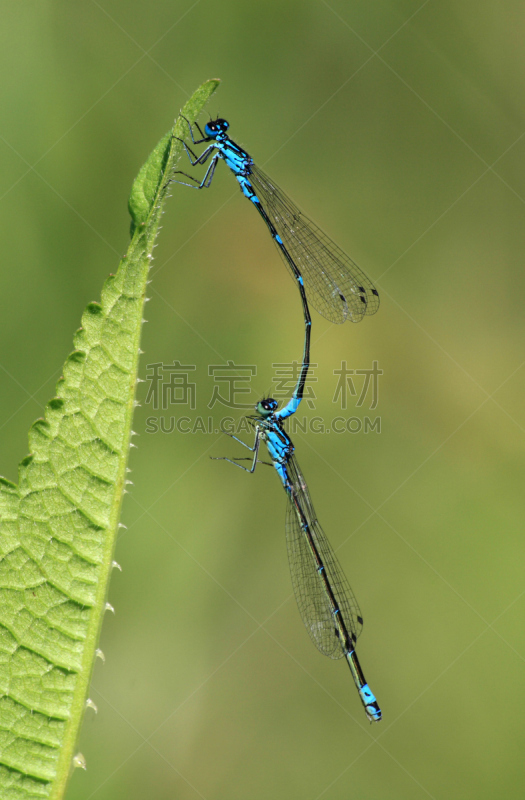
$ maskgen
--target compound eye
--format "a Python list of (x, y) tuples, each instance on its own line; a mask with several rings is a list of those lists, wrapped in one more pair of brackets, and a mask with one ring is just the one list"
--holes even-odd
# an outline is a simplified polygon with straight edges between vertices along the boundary
[(258, 413), (265, 417), (269, 416), (273, 412), (275, 411), (278, 406), (278, 404), (276, 400), (272, 398), (265, 398), (256, 404), (256, 409)]
[(277, 402), (276, 400), (272, 398), (267, 398), (269, 399), (264, 400), (262, 404), (265, 409), (271, 411), (271, 410), (275, 410), (276, 407), (277, 409)]

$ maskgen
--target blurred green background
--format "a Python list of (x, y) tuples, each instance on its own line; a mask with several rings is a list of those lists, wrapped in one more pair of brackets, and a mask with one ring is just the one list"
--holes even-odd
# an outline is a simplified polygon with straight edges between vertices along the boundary
[[(208, 193), (174, 186), (154, 262), (140, 375), (153, 363), (196, 365), (197, 409), (175, 405), (157, 412), (144, 402), (149, 383), (140, 385), (132, 479), (116, 554), (123, 573), (114, 573), (108, 596), (117, 613), (104, 621), (101, 644), (107, 663), (96, 662), (91, 695), (100, 711), (87, 713), (79, 745), (89, 768), (72, 777), (67, 798), (206, 798), (349, 798), (388, 800), (427, 798), (522, 798), (525, 699), (523, 614), (524, 354), (523, 344), (525, 149), (523, 92), (525, 22), (520, 3), (309, 0), (259, 3), (95, 0), (86, 3), (30, 2), (4, 5), (0, 36), (1, 96), (0, 164), (3, 256), (0, 327), (1, 473), (13, 481), (27, 448), (27, 430), (53, 392), (86, 303), (95, 299), (128, 243), (127, 197), (139, 168), (192, 91), (207, 77), (223, 79), (208, 109), (229, 119), (231, 136), (376, 280), (383, 301), (378, 314), (357, 325), (332, 326), (313, 313), (314, 407), (303, 412), (329, 422), (334, 416), (381, 417), (381, 433), (296, 434), (296, 449), (322, 523), (360, 601), (366, 623), (357, 651), (384, 713), (380, 725), (369, 726), (345, 664), (320, 657), (302, 626), (290, 588), (284, 533), (285, 498), (276, 475), (262, 466), (253, 477), (207, 458), (239, 451), (221, 434), (145, 433), (150, 416), (241, 417), (242, 411), (207, 406), (213, 386), (207, 367), (228, 362), (257, 366), (250, 403), (271, 387), (275, 364), (300, 358), (303, 323), (297, 293), (262, 222), (221, 163)], [(341, 361), (354, 369), (382, 368), (377, 409), (332, 403)]]

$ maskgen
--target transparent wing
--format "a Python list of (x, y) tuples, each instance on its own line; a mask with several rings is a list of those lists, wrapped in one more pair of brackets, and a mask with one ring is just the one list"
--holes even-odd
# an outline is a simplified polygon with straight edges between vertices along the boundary
[[(307, 298), (320, 314), (335, 323), (341, 323), (348, 319), (356, 323), (366, 315), (374, 314), (379, 306), (379, 295), (369, 278), (364, 273), (321, 229), (300, 211), (297, 207), (258, 166), (252, 165), (250, 180), (263, 207), (275, 227), (291, 257), (303, 276)], [(283, 255), (286, 266), (291, 270)]]
[[(317, 520), (304, 478), (293, 455), (286, 465), (292, 485), (292, 491), (287, 508), (286, 523), (287, 548), (292, 582), (297, 603), (302, 619), (315, 645), (323, 654), (335, 659), (344, 656), (344, 650), (333, 620), (333, 604), (327, 592), (325, 584), (319, 572), (315, 549), (322, 560), (326, 575), (346, 629), (355, 642), (362, 629), (363, 621), (358, 604), (333, 550)], [(301, 526), (300, 519), (294, 504), (295, 496), (309, 527), (312, 539), (310, 543)]]

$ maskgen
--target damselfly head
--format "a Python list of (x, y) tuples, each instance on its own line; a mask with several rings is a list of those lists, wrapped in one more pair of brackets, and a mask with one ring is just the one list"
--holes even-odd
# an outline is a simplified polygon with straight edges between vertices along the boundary
[(258, 414), (265, 418), (269, 416), (274, 413), (278, 406), (277, 400), (270, 398), (265, 398), (258, 402), (255, 408)]
[(215, 139), (218, 135), (226, 133), (229, 127), (229, 123), (223, 119), (218, 118), (215, 120), (211, 120), (206, 124), (205, 129), (205, 134), (210, 138)]

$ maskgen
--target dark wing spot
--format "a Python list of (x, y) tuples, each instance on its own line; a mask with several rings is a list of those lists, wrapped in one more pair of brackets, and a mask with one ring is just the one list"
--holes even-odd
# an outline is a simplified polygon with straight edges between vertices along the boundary
[(345, 303), (346, 303), (346, 297), (343, 295), (339, 293), (339, 296), (341, 300)]
[(365, 288), (361, 286), (358, 287), (358, 288), (361, 293), (365, 294), (366, 292), (365, 293)]
[(379, 296), (378, 291), (376, 289), (372, 289), (372, 293), (377, 296)]
[(360, 295), (360, 300), (361, 298), (362, 303), (366, 304), (367, 302), (366, 298), (362, 295)]
[(357, 619), (360, 625), (363, 625), (363, 618), (361, 616), (357, 616)]

